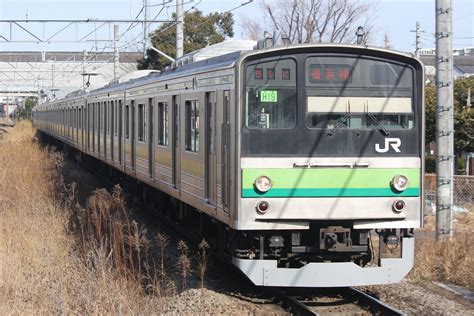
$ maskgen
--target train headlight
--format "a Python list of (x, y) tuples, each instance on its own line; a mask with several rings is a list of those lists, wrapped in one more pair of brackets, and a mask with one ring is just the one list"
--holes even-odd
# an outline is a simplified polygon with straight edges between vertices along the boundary
[(266, 176), (261, 176), (257, 178), (254, 183), (255, 188), (260, 192), (264, 193), (268, 191), (269, 191), (272, 186), (272, 182), (270, 178)]
[(408, 178), (402, 175), (397, 175), (392, 179), (391, 184), (391, 185), (396, 191), (401, 192), (407, 189), (409, 183)]

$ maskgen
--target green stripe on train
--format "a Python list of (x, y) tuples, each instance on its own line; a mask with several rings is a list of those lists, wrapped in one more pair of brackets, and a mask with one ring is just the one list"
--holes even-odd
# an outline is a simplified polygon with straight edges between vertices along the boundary
[(302, 188), (304, 189), (275, 189), (273, 188), (268, 192), (264, 194), (258, 192), (252, 188), (253, 189), (243, 189), (242, 197), (258, 197), (262, 196), (269, 197), (370, 197), (393, 196), (415, 197), (419, 196), (420, 192), (418, 188), (409, 188), (403, 192), (397, 193), (390, 189), (376, 188), (336, 188), (314, 189)]
[[(382, 169), (350, 169), (322, 168), (320, 169), (242, 169), (242, 176), (243, 182), (242, 197), (257, 197), (261, 196), (272, 197), (324, 197), (355, 196), (359, 197), (366, 196), (370, 197), (377, 196), (420, 196), (420, 169), (392, 169), (388, 168)], [(409, 186), (407, 190), (401, 193), (392, 190), (390, 186), (390, 182), (394, 176), (399, 174), (407, 176), (409, 182)], [(254, 189), (253, 184), (256, 178), (262, 175), (269, 176), (273, 182), (273, 186), (267, 193), (263, 194)]]

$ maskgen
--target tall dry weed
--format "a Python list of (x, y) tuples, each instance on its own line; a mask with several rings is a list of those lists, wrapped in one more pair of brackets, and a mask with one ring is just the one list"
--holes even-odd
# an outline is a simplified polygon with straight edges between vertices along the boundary
[(429, 238), (424, 238), (416, 240), (415, 264), (410, 276), (413, 278), (426, 281), (437, 281), (454, 283), (468, 288), (474, 291), (474, 246), (474, 236), (470, 233), (461, 233), (452, 238), (439, 241)]
[(189, 248), (186, 243), (182, 240), (179, 240), (177, 248), (180, 254), (179, 255), (178, 263), (177, 264), (177, 268), (180, 274), (182, 283), (182, 288), (183, 292), (186, 289), (187, 285), (187, 280), (189, 276), (192, 272), (191, 267), (191, 260), (189, 256)]
[[(109, 192), (104, 189), (96, 189), (83, 206), (78, 201), (78, 187), (74, 183), (66, 185), (62, 174), (66, 165), (63, 155), (51, 148), (42, 148), (35, 137), (35, 130), (29, 122), (23, 120), (0, 143), (0, 315), (15, 314), (160, 314), (163, 302), (178, 292), (173, 273), (178, 270), (183, 291), (187, 286), (187, 279), (193, 270), (189, 247), (183, 242), (179, 243), (180, 257), (174, 266), (165, 264), (166, 251), (170, 248), (170, 240), (166, 235), (158, 233), (154, 239), (149, 238), (146, 228), (133, 219), (127, 207), (122, 189), (117, 185)], [(203, 288), (205, 272), (208, 266), (208, 247), (201, 243), (197, 266)], [(154, 253), (158, 259), (156, 264)]]
[[(155, 313), (160, 311), (160, 304), (156, 298), (145, 295), (142, 285), (132, 279), (122, 277), (114, 268), (121, 265), (122, 255), (113, 256), (120, 262), (114, 265), (107, 247), (97, 246), (81, 252), (75, 238), (71, 233), (70, 218), (73, 206), (73, 187), (68, 191), (62, 182), (61, 171), (63, 167), (63, 156), (47, 148), (42, 148), (35, 139), (35, 131), (30, 122), (22, 121), (0, 143), (0, 314), (56, 314)], [(103, 223), (97, 217), (97, 232), (112, 222)], [(100, 201), (96, 201), (95, 216), (100, 214), (102, 205)], [(102, 240), (103, 245), (107, 244), (107, 237), (98, 236), (98, 240)], [(123, 229), (122, 225), (114, 228), (119, 236)], [(111, 200), (120, 199), (118, 192)], [(70, 196), (69, 202), (62, 200), (66, 196)]]

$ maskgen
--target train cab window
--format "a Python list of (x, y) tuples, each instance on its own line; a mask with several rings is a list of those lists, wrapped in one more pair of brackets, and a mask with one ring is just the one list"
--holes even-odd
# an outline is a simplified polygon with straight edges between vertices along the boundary
[(130, 133), (130, 123), (129, 119), (130, 115), (130, 109), (129, 105), (126, 105), (125, 110), (125, 138), (128, 139), (129, 139)]
[(414, 125), (413, 100), (413, 70), (409, 66), (381, 60), (366, 58), (331, 56), (307, 57), (305, 68), (306, 72), (306, 127), (320, 129), (411, 129)]
[(251, 64), (246, 67), (245, 76), (245, 126), (251, 129), (290, 129), (296, 126), (297, 101), (296, 80), (296, 62), (292, 59), (281, 59)]
[(158, 144), (164, 146), (168, 146), (168, 106), (167, 102), (159, 102), (158, 105)]
[(199, 151), (199, 106), (198, 101), (194, 100), (190, 101), (185, 101), (185, 120), (186, 118), (185, 127), (185, 147), (186, 151), (197, 152)]
[(145, 112), (145, 105), (143, 104), (138, 104), (138, 141), (144, 142), (145, 140), (146, 121)]

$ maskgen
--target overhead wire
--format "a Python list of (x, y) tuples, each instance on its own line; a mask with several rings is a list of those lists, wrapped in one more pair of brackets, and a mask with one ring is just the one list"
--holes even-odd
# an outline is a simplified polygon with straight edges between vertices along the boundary
[(474, 12), (471, 12), (471, 13), (458, 17), (452, 21), (456, 21), (462, 19), (466, 17), (468, 17), (472, 15), (474, 15)]
[[(242, 7), (251, 3), (253, 1), (251, 0), (250, 0), (235, 7), (221, 13), (218, 15), (223, 15), (227, 13), (229, 13), (238, 9)], [(150, 38), (152, 38), (164, 32), (170, 28), (178, 24), (178, 21), (174, 21), (176, 22), (173, 22), (166, 28), (155, 33), (150, 36)], [(205, 21), (195, 26), (197, 28), (202, 25), (209, 22)], [(188, 12), (195, 7), (195, 6), (193, 6), (187, 11), (183, 12), (183, 16), (184, 15)], [(199, 0), (199, 2), (196, 6), (198, 5), (199, 4), (203, 1)]]
[[(131, 29), (138, 25), (137, 23), (133, 22), (132, 22), (128, 28), (119, 36), (119, 40)], [(102, 54), (105, 50), (105, 49), (113, 47), (114, 44), (113, 43), (109, 44), (105, 44), (101, 52), (97, 54), (95, 54), (96, 57)], [(137, 14), (135, 18), (136, 20), (144, 10), (145, 7), (143, 5), (140, 10)], [(154, 22), (158, 16), (163, 10), (163, 8), (155, 15), (155, 17), (149, 22)], [(126, 43), (126, 46), (119, 46), (119, 49), (125, 47), (129, 46), (130, 45)], [(132, 40), (130, 41), (135, 41), (140, 35), (138, 35)], [(89, 55), (92, 54), (92, 51), (94, 47), (93, 46), (89, 52)], [(162, 3), (163, 7), (165, 7), (164, 6)], [(89, 60), (89, 59), (90, 58), (86, 59)]]
[[(107, 48), (111, 48), (114, 43), (105, 45), (99, 53), (92, 54), (94, 47), (91, 47), (88, 54), (89, 55), (84, 61), (88, 63), (83, 67), (88, 67), (93, 63), (92, 59), (95, 59), (104, 53)], [(134, 45), (139, 44), (135, 41), (143, 34), (139, 34), (131, 40), (127, 40), (127, 42), (119, 46), (119, 49), (121, 49), (134, 46)], [(152, 6), (162, 6), (162, 8), (154, 17), (150, 22), (155, 21), (158, 16), (162, 13), (165, 8), (174, 7), (177, 5), (175, 4), (171, 4), (161, 3), (163, 4), (151, 5)], [(162, 33), (166, 31), (172, 27), (177, 25), (178, 21), (171, 22), (169, 26), (164, 29), (154, 33), (150, 35), (150, 39), (151, 39)], [(248, 1), (237, 6), (223, 12), (218, 15), (220, 16), (229, 13), (251, 3), (253, 1)], [(198, 0), (196, 4), (191, 6), (191, 7), (183, 12), (183, 16), (192, 10), (196, 9), (202, 2), (202, 0)], [(132, 22), (128, 28), (120, 35), (120, 39), (131, 29), (132, 29), (139, 24)], [(135, 18), (136, 20), (143, 11), (145, 7), (143, 5), (142, 7)], [(197, 28), (202, 25), (208, 22), (207, 21), (194, 26)], [(183, 3), (183, 5), (195, 2), (191, 0)], [(148, 24), (147, 28), (151, 26)], [(82, 64), (77, 67), (83, 66)], [(95, 48), (97, 49), (97, 45)]]
[[(171, 22), (171, 24), (167, 27), (164, 29), (154, 33), (151, 36), (150, 34), (150, 39), (151, 39), (160, 34), (166, 31), (172, 27), (177, 25), (178, 23), (177, 19), (175, 22)], [(187, 13), (196, 8), (202, 1), (203, 0), (199, 0), (197, 4), (192, 6), (187, 10), (183, 12), (183, 16)], [(191, 0), (190, 2), (187, 3), (191, 3)], [(175, 6), (174, 4), (173, 6)]]
[[(93, 59), (95, 59), (103, 54), (107, 48), (111, 48), (114, 44), (112, 43), (104, 45), (101, 51), (93, 53), (94, 47), (93, 45), (88, 53), (88, 55), (84, 61), (86, 63), (76, 66), (73, 71), (82, 66), (86, 68), (93, 64)], [(132, 39), (121, 45), (117, 49), (121, 49), (133, 46), (131, 44), (135, 43), (137, 38), (143, 34), (139, 34)], [(128, 28), (119, 36), (119, 40), (131, 29), (132, 29), (139, 24), (132, 22)], [(161, 14), (165, 7), (165, 3), (161, 4), (162, 8), (153, 18), (150, 22), (154, 22), (159, 15)], [(145, 6), (142, 6), (140, 10), (136, 15), (135, 19), (137, 19), (144, 10)], [(114, 58), (109, 58), (106, 62), (111, 60)], [(146, 27), (149, 28), (151, 24)], [(78, 77), (77, 75), (72, 78)], [(157, 4), (152, 6), (158, 6)], [(99, 66), (97, 69), (103, 66)], [(97, 49), (97, 45), (95, 48)]]

